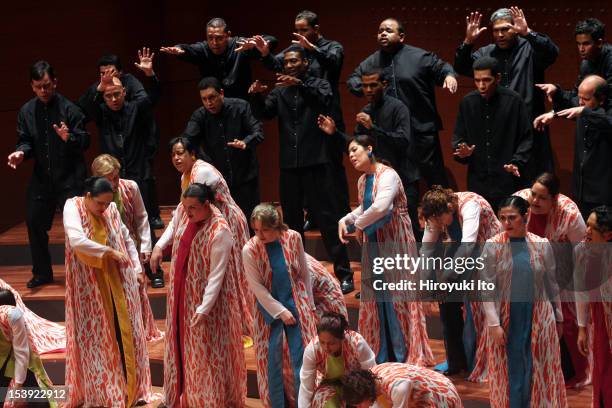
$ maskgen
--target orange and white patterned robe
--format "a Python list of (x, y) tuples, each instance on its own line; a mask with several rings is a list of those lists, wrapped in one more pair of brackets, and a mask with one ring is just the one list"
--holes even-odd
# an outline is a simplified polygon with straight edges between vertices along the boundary
[[(395, 173), (395, 179), (398, 184), (397, 193), (393, 200), (392, 214), (390, 221), (376, 231), (380, 257), (393, 257), (405, 254), (416, 259), (417, 255), (416, 244), (407, 208), (407, 200), (399, 177), (393, 169), (387, 166), (378, 164), (374, 178), (372, 200), (375, 204), (380, 179), (383, 174), (390, 172)], [(406, 362), (419, 365), (432, 365), (434, 361), (426, 328), (426, 320), (422, 303), (418, 301), (393, 298), (393, 304), (402, 332), (408, 352)], [(359, 314), (359, 331), (371, 346), (377, 355), (380, 349), (380, 326), (376, 301), (372, 299), (365, 299), (362, 292)], [(364, 197), (366, 177), (364, 173), (358, 180), (358, 191), (360, 206), (342, 219), (353, 224), (363, 212), (362, 206)], [(411, 275), (404, 271), (384, 271), (392, 277), (391, 282), (399, 282), (403, 279), (410, 279)], [(368, 265), (368, 256), (367, 249), (368, 243), (367, 234), (363, 234), (362, 255), (362, 265)]]
[(305, 254), (307, 263), (311, 273), (312, 287), (313, 296), (316, 309), (317, 321), (319, 321), (324, 314), (330, 312), (334, 312), (343, 315), (348, 320), (348, 314), (346, 305), (339, 282), (336, 277), (332, 274), (317, 260), (309, 254)]
[[(543, 299), (543, 294), (557, 293), (556, 282), (554, 274), (555, 262), (551, 247), (547, 239), (528, 232), (525, 238), (530, 256), (530, 263), (534, 276), (534, 293), (531, 336), (532, 373), (531, 378), (531, 407), (567, 407), (565, 387), (561, 366), (560, 351), (555, 319), (562, 320), (558, 294), (552, 299)], [(485, 268), (483, 272), (489, 282), (494, 282), (500, 301), (483, 303), (489, 326), (499, 323), (507, 334), (510, 320), (510, 297), (513, 263), (509, 237), (505, 231), (488, 240), (483, 253)], [(509, 408), (509, 384), (506, 345), (495, 344), (489, 335), (488, 344), (488, 357), (490, 400), (493, 408)], [(545, 279), (550, 283), (550, 291), (545, 288)], [(558, 307), (553, 311), (552, 300)]]
[[(300, 387), (298, 408), (324, 408), (328, 400), (336, 396), (336, 389), (334, 386), (321, 384), (327, 372), (328, 355), (323, 349), (320, 344), (319, 338), (317, 335), (305, 349), (303, 363), (300, 373), (301, 382)], [(342, 341), (342, 350), (341, 354), (343, 359), (345, 373), (357, 369), (370, 369), (376, 365), (375, 356), (373, 352), (363, 337), (357, 332), (350, 330), (346, 330), (344, 339)]]
[[(117, 319), (127, 326), (121, 326), (121, 331), (128, 375), (126, 380), (113, 322), (105, 311), (105, 301), (111, 294), (100, 290), (100, 279), (105, 279), (105, 275), (115, 271), (107, 269), (107, 264), (114, 261), (103, 255), (106, 247), (93, 241), (94, 235), (93, 216), (86, 210), (83, 197), (75, 197), (67, 200), (64, 209), (64, 229), (66, 233), (66, 252), (65, 256), (66, 270), (66, 386), (70, 387), (66, 406), (105, 406), (122, 407), (151, 399), (151, 377), (142, 316), (136, 271), (140, 271), (140, 265), (136, 249), (114, 203), (105, 211), (101, 220), (107, 235), (107, 246), (128, 255), (130, 259), (129, 265), (116, 267), (121, 293), (117, 302), (126, 302), (116, 309)], [(83, 261), (80, 254), (102, 259), (102, 268), (93, 267)]]
[[(119, 179), (118, 191), (121, 196), (121, 200), (124, 210), (125, 224), (128, 229), (133, 240), (139, 247), (140, 253), (151, 253), (151, 232), (146, 211), (137, 183), (131, 180), (123, 179)], [(145, 280), (139, 289), (145, 333), (147, 341), (155, 341), (163, 338), (163, 333), (157, 328), (147, 293), (147, 285)]]
[[(280, 240), (290, 279), (295, 305), (298, 312), (301, 331), (302, 343), (305, 347), (316, 334), (316, 318), (309, 280), (309, 272), (306, 262), (300, 234), (292, 230), (288, 230), (281, 233)], [(271, 298), (270, 293), (272, 281), (272, 271), (265, 245), (255, 236), (248, 241), (243, 250), (243, 262), (251, 290), (264, 308), (269, 304), (266, 294)], [(257, 379), (260, 398), (265, 408), (271, 407), (268, 379), (268, 353), (270, 333), (270, 326), (266, 323), (262, 314), (255, 305), (253, 310), (254, 322), (254, 338), (257, 361)], [(283, 378), (285, 393), (289, 400), (291, 408), (296, 406), (295, 396), (296, 392), (286, 339), (283, 343)], [(273, 317), (278, 318), (277, 313), (270, 313)]]
[(191, 320), (200, 304), (208, 288), (210, 273), (214, 267), (211, 255), (221, 241), (225, 242), (225, 236), (232, 240), (230, 228), (218, 209), (211, 204), (212, 215), (202, 223), (191, 242), (184, 286), (184, 299), (175, 299), (175, 277), (178, 272), (174, 269), (180, 240), (189, 223), (182, 204), (178, 205), (175, 216), (173, 253), (169, 279), (166, 318), (166, 335), (164, 359), (164, 381), (165, 403), (168, 407), (180, 407), (179, 377), (181, 364), (177, 346), (177, 329), (179, 324), (176, 320), (178, 302), (183, 302), (184, 338), (180, 340), (184, 358), (184, 366), (183, 403), (190, 407), (233, 408), (243, 406), (246, 395), (246, 368), (241, 337), (241, 324), (242, 315), (239, 309), (235, 280), (237, 264), (232, 251), (226, 267), (221, 287), (214, 303), (206, 315), (204, 322), (191, 328)]
[[(190, 183), (197, 183), (207, 184), (215, 190), (215, 206), (219, 209), (226, 220), (234, 236), (234, 245), (233, 249), (234, 255), (239, 265), (242, 265), (242, 253), (242, 249), (249, 239), (249, 232), (248, 223), (245, 215), (232, 197), (228, 186), (221, 173), (212, 165), (202, 160), (197, 160), (194, 164), (190, 176)], [(241, 304), (242, 320), (245, 334), (251, 334), (253, 326), (253, 317), (251, 311), (254, 304), (254, 299), (253, 295), (249, 289), (242, 266), (237, 269), (238, 294)], [(209, 185), (207, 174), (214, 174), (217, 181), (215, 185)]]
[(28, 333), (33, 351), (37, 354), (41, 354), (57, 352), (63, 352), (66, 346), (66, 332), (65, 327), (61, 325), (42, 318), (26, 307), (19, 293), (7, 283), (0, 278), (0, 289), (8, 290), (12, 292), (15, 298), (17, 307), (23, 314), (28, 329)]
[[(383, 394), (382, 398), (392, 403), (392, 408), (406, 408), (410, 407), (427, 408), (459, 408), (463, 407), (460, 397), (451, 380), (441, 374), (428, 369), (408, 364), (396, 363), (384, 363), (374, 367), (371, 371), (380, 378), (381, 387)], [(377, 401), (372, 407), (381, 408), (384, 406)]]

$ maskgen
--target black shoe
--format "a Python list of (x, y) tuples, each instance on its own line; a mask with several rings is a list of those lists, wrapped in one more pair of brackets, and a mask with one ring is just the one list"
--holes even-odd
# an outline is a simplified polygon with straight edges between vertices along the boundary
[(304, 223), (303, 230), (305, 231), (309, 231), (314, 229), (314, 225), (313, 224), (310, 220), (306, 220)]
[(156, 229), (163, 229), (165, 226), (164, 222), (162, 221), (160, 217), (154, 217), (149, 219), (149, 221), (151, 228)]
[(341, 285), (341, 289), (343, 294), (347, 294), (352, 292), (355, 290), (352, 273), (351, 275), (347, 276), (341, 280), (340, 285)]
[(466, 369), (463, 367), (450, 367), (442, 373), (446, 376), (452, 376), (463, 372)]
[(37, 276), (34, 276), (27, 284), (27, 288), (28, 288), (32, 289), (46, 284), (53, 283), (53, 278), (49, 278)]
[(164, 275), (158, 275), (151, 279), (151, 286), (154, 288), (162, 288), (165, 286), (165, 282), (163, 276)]

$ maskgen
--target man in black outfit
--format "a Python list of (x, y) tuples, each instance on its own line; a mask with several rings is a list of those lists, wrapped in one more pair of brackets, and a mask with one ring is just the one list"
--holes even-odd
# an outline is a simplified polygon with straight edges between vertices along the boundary
[(437, 111), (435, 97), (435, 85), (442, 86), (452, 93), (456, 92), (457, 84), (453, 68), (433, 53), (408, 45), (404, 43), (404, 26), (397, 20), (389, 17), (380, 24), (377, 37), (380, 49), (369, 56), (358, 66), (347, 81), (349, 91), (358, 96), (363, 96), (361, 81), (363, 73), (378, 69), (388, 68), (390, 72), (386, 94), (401, 100), (409, 108), (411, 115), (412, 133), (421, 176), (425, 178), (428, 185), (448, 185), (439, 138), (438, 131), (442, 129), (442, 123)]
[[(148, 97), (147, 93), (141, 82), (132, 74), (123, 72), (122, 64), (118, 56), (113, 54), (108, 54), (101, 57), (98, 61), (97, 65), (100, 78), (109, 70), (113, 76), (117, 76), (125, 89), (125, 100), (130, 101), (134, 101)], [(145, 191), (141, 191), (147, 210), (151, 229), (160, 229), (164, 228), (164, 224), (160, 216), (160, 212), (157, 199), (157, 193), (152, 178), (150, 187)], [(95, 117), (88, 117), (87, 105), (90, 100), (94, 99), (98, 91), (99, 81), (93, 83), (79, 99), (77, 104), (83, 111), (86, 116), (86, 121), (95, 120)]]
[[(500, 85), (516, 92), (522, 97), (527, 107), (530, 121), (545, 111), (544, 94), (537, 89), (535, 85), (543, 82), (545, 70), (554, 63), (559, 53), (557, 45), (545, 34), (533, 31), (529, 28), (522, 10), (517, 7), (499, 9), (492, 14), (490, 20), (494, 43), (484, 46), (473, 52), (473, 45), (482, 32), (486, 31), (487, 27), (479, 28), (482, 15), (476, 11), (466, 18), (467, 25), (465, 38), (456, 51), (454, 68), (460, 74), (471, 77), (473, 73), (472, 68), (474, 61), (483, 56), (490, 56), (497, 60), (501, 76)], [(524, 174), (527, 182), (538, 175), (547, 172), (554, 172), (553, 154), (548, 132), (534, 134), (532, 161), (526, 170), (530, 174)]]
[(83, 151), (89, 147), (90, 138), (84, 126), (84, 117), (80, 109), (66, 98), (56, 92), (57, 80), (54, 70), (47, 61), (38, 61), (31, 68), (30, 76), (32, 89), (36, 96), (28, 102), (20, 109), (17, 120), (18, 139), (15, 151), (8, 156), (8, 165), (14, 169), (26, 159), (35, 158), (34, 171), (27, 193), (26, 218), (33, 268), (33, 277), (27, 284), (28, 288), (33, 288), (53, 281), (53, 274), (48, 246), (48, 234), (57, 207), (62, 208), (66, 199), (81, 194), (86, 173)]
[[(252, 60), (260, 59), (261, 55), (256, 48), (253, 38), (232, 37), (226, 22), (221, 18), (213, 18), (206, 24), (206, 41), (192, 44), (181, 44), (171, 47), (160, 47), (162, 52), (177, 56), (181, 60), (194, 64), (199, 68), (201, 78), (212, 76), (221, 81), (226, 96), (248, 100), (248, 90), (252, 80), (250, 64)], [(267, 43), (270, 50), (275, 50), (278, 41), (272, 36), (263, 36), (262, 39)]]
[(528, 109), (519, 94), (505, 87), (499, 86), (501, 75), (495, 57), (481, 57), (473, 63), (473, 75), (477, 90), (470, 92), (461, 100), (452, 141), (455, 160), (468, 165), (467, 184), (468, 190), (484, 196), (496, 212), (500, 201), (517, 190), (520, 183), (520, 178), (530, 158), (533, 140)]
[(570, 119), (576, 119), (576, 134), (574, 148), (574, 161), (572, 175), (573, 197), (586, 221), (594, 208), (603, 205), (612, 205), (612, 105), (610, 101), (610, 87), (604, 78), (596, 75), (590, 75), (583, 80), (578, 89), (579, 106), (574, 106), (575, 101), (570, 94), (559, 93), (555, 96), (554, 111), (542, 115), (534, 120), (534, 127), (541, 128), (550, 123), (556, 117), (562, 117)]
[(278, 116), (280, 150), (280, 198), (285, 220), (290, 228), (303, 234), (303, 206), (305, 197), (315, 222), (319, 225), (324, 244), (334, 264), (334, 271), (340, 281), (344, 294), (354, 290), (353, 280), (346, 248), (340, 241), (337, 232), (337, 225), (340, 215), (335, 204), (333, 173), (331, 166), (330, 145), (334, 136), (327, 135), (318, 128), (317, 121), (319, 115), (329, 113), (333, 96), (330, 84), (326, 80), (307, 75), (308, 63), (303, 48), (292, 46), (284, 53), (284, 74), (277, 74), (276, 88), (264, 99), (261, 94), (268, 88), (255, 80), (249, 90), (252, 94), (252, 104), (255, 115), (262, 118), (271, 119)]
[(259, 167), (256, 154), (256, 146), (264, 140), (264, 136), (261, 122), (254, 117), (248, 102), (240, 99), (226, 97), (220, 81), (213, 77), (208, 77), (201, 80), (198, 86), (203, 106), (197, 109), (192, 115), (182, 135), (192, 139), (192, 143), (203, 148), (204, 158), (211, 163), (221, 172), (229, 187), (232, 196), (248, 219), (256, 205), (260, 204), (259, 183)]
[[(159, 215), (159, 209), (156, 201), (150, 198), (155, 196), (155, 180), (153, 174), (153, 160), (158, 148), (159, 138), (159, 131), (154, 117), (152, 108), (158, 100), (161, 92), (159, 82), (153, 70), (153, 55), (147, 47), (138, 53), (140, 61), (136, 66), (143, 71), (150, 83), (146, 97), (127, 101), (126, 96), (126, 90), (119, 78), (111, 69), (104, 72), (94, 94), (89, 94), (82, 100), (83, 106), (88, 116), (94, 120), (97, 126), (101, 152), (114, 156), (121, 164), (120, 177), (132, 180), (138, 184), (149, 218), (154, 214)], [(146, 271), (154, 286), (163, 287), (163, 274), (161, 270), (154, 273)], [(155, 242), (154, 235), (151, 242)]]
[[(344, 57), (343, 46), (338, 42), (324, 38), (321, 34), (318, 15), (308, 10), (302, 10), (295, 18), (295, 28), (293, 44), (301, 46), (305, 51), (305, 55), (309, 63), (308, 74), (315, 77), (325, 79), (330, 83), (333, 94), (330, 116), (334, 121), (338, 130), (345, 132), (345, 126), (342, 113), (339, 89), (339, 83)], [(342, 213), (350, 212), (348, 184), (345, 169), (343, 165), (343, 159), (346, 148), (346, 140), (334, 139), (334, 144), (330, 145), (331, 163), (335, 175), (338, 210)], [(260, 52), (265, 55), (262, 59), (263, 65), (275, 72), (283, 72), (283, 58), (285, 50), (273, 57), (266, 48)]]

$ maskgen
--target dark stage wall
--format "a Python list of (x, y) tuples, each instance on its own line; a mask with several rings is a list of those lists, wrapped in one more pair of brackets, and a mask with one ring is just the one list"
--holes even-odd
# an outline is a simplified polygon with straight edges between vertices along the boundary
[[(75, 100), (88, 85), (97, 79), (95, 63), (100, 54), (114, 52), (121, 56), (125, 70), (139, 75), (133, 66), (138, 46), (156, 47), (183, 42), (194, 42), (203, 39), (205, 21), (214, 16), (225, 17), (235, 35), (265, 33), (279, 37), (281, 47), (289, 46), (295, 13), (307, 7), (319, 14), (323, 36), (342, 42), (346, 50), (341, 89), (345, 119), (349, 130), (354, 126), (354, 116), (366, 102), (347, 93), (344, 81), (359, 62), (376, 49), (375, 35), (379, 22), (386, 17), (393, 16), (405, 22), (407, 43), (435, 51), (444, 59), (452, 63), (455, 48), (464, 37), (465, 17), (472, 10), (480, 10), (487, 18), (495, 8), (512, 5), (499, 2), (401, 1), (385, 2), (341, 1), (281, 2), (231, 2), (179, 1), (81, 2), (72, 1), (12, 3), (9, 10), (5, 9), (0, 39), (4, 45), (4, 62), (0, 67), (0, 133), (0, 153), (5, 157), (14, 150), (16, 114), (21, 105), (33, 96), (28, 80), (28, 67), (38, 59), (47, 59), (55, 66), (59, 79), (59, 92)], [(156, 70), (163, 84), (163, 97), (157, 109), (157, 116), (161, 129), (161, 144), (156, 166), (160, 204), (174, 204), (178, 198), (178, 175), (171, 165), (165, 146), (167, 141), (181, 132), (192, 112), (200, 104), (196, 87), (198, 76), (197, 69), (170, 56), (156, 53)], [(573, 28), (577, 20), (594, 16), (608, 24), (612, 23), (609, 2), (598, 0), (585, 2), (533, 1), (516, 4), (524, 9), (530, 28), (549, 34), (561, 49), (561, 54), (554, 66), (547, 71), (547, 81), (569, 87), (574, 85), (579, 61), (574, 44)], [(4, 164), (0, 165), (0, 178), (9, 199), (3, 200), (0, 231), (24, 219), (25, 192), (32, 168), (28, 162), (15, 172)], [(441, 134), (447, 168), (454, 176), (460, 189), (465, 188), (465, 168), (451, 160), (450, 140), (460, 98), (473, 88), (471, 81), (462, 77), (457, 95), (438, 90), (438, 107), (446, 128)], [(277, 200), (278, 138), (275, 121), (265, 124), (266, 140), (259, 148), (262, 199)], [(552, 128), (552, 139), (564, 191), (568, 193), (573, 154), (573, 123), (559, 121)], [(90, 126), (92, 145), (86, 154), (90, 160), (99, 152), (94, 128)], [(356, 172), (347, 167), (352, 199), (356, 200)], [(255, 64), (256, 78), (271, 80), (272, 75)], [(484, 32), (480, 44), (490, 43), (490, 33)]]

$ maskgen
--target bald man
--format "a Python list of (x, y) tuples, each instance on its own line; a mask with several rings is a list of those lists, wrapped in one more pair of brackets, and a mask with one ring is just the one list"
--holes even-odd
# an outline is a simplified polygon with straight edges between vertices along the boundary
[(579, 206), (582, 215), (586, 219), (595, 207), (602, 205), (612, 205), (612, 140), (612, 111), (609, 96), (610, 91), (605, 79), (596, 75), (587, 76), (579, 85), (578, 90), (579, 106), (566, 108), (562, 103), (555, 103), (555, 109), (536, 118), (533, 126), (540, 130), (558, 117), (576, 120), (576, 134), (574, 150), (573, 183), (573, 197)]

